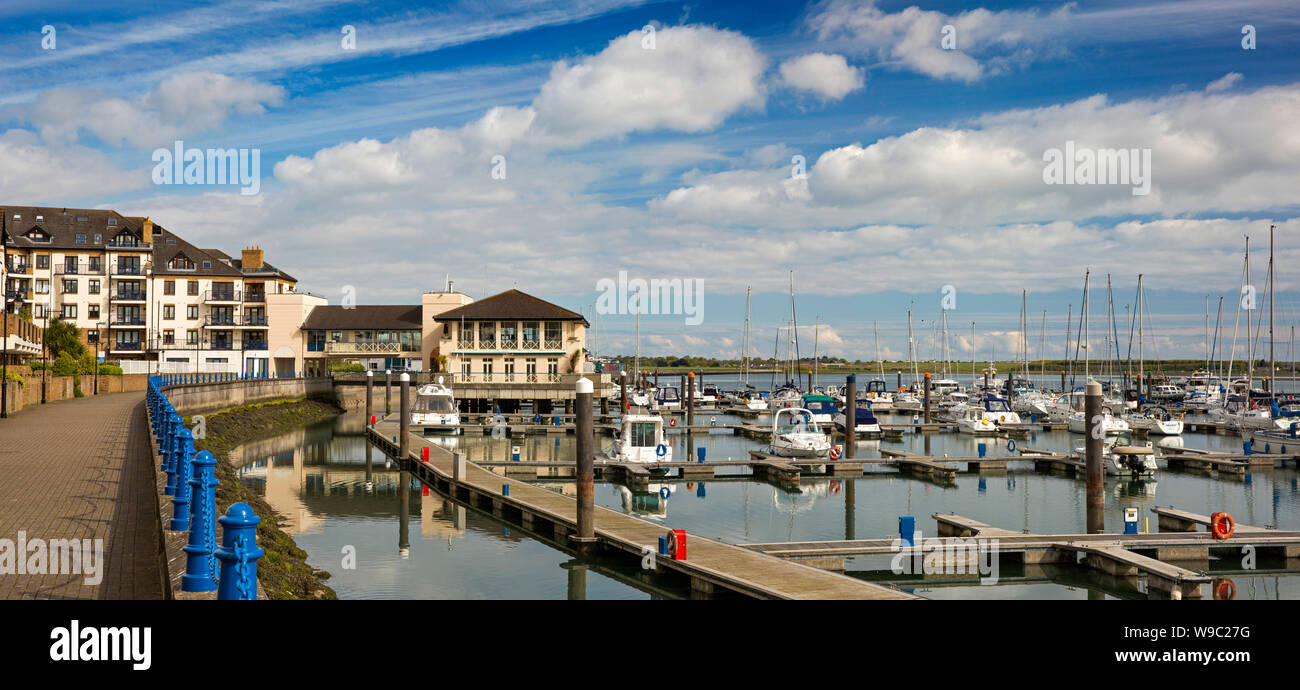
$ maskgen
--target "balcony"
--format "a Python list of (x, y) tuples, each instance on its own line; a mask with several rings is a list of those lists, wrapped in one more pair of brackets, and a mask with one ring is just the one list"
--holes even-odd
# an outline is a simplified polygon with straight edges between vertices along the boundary
[(142, 290), (119, 290), (117, 291), (110, 291), (109, 296), (113, 301), (126, 302), (143, 302), (147, 301), (147, 292)]
[(245, 291), (244, 294), (243, 301), (247, 303), (256, 303), (265, 302), (265, 291)]
[(268, 349), (268, 343), (263, 340), (257, 340), (253, 341), (244, 341), (241, 348), (245, 351), (264, 351)]
[(238, 324), (235, 315), (214, 315), (210, 314), (204, 316), (203, 323), (204, 327), (232, 327)]
[(21, 275), (30, 276), (32, 275), (32, 265), (25, 263), (20, 263), (12, 262), (7, 265), (7, 272), (12, 276), (17, 276)]
[(152, 251), (152, 245), (148, 243), (136, 242), (135, 243), (125, 242), (109, 241), (104, 245), (106, 249), (117, 251)]
[(111, 316), (109, 327), (120, 328), (132, 328), (130, 329), (144, 328), (146, 324), (143, 316)]
[(534, 373), (520, 372), (508, 373), (486, 372), (473, 373), (461, 372), (462, 373), (449, 374), (455, 383), (560, 383), (563, 375), (557, 372), (551, 373)]
[(143, 278), (145, 275), (145, 268), (139, 265), (123, 264), (114, 263), (111, 266), (112, 275), (116, 276), (131, 277), (139, 277)]
[(55, 275), (104, 275), (104, 269), (102, 265), (96, 266), (65, 265), (55, 267)]
[(209, 290), (204, 293), (204, 302), (226, 302), (237, 303), (241, 301), (241, 290)]
[(549, 339), (544, 341), (524, 339), (520, 340), (504, 340), (500, 341), (488, 340), (472, 340), (458, 339), (456, 343), (457, 351), (482, 352), (525, 352), (529, 351), (542, 352), (563, 352), (563, 340)]
[(237, 325), (245, 327), (268, 327), (268, 320), (266, 315), (242, 315), (236, 319), (237, 321)]
[[(415, 344), (404, 344), (399, 341), (389, 341), (379, 342), (326, 342), (324, 351), (328, 354), (351, 355), (384, 354), (420, 353), (420, 346)], [(308, 351), (313, 351), (310, 346)]]
[(110, 346), (110, 350), (114, 352), (138, 352), (142, 351), (142, 341), (115, 341)]

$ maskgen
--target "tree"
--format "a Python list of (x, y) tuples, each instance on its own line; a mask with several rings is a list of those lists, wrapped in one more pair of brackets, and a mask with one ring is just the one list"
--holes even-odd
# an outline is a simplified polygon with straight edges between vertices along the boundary
[(54, 318), (45, 330), (45, 342), (51, 357), (57, 359), (59, 355), (66, 352), (79, 360), (87, 351), (80, 338), (80, 331), (74, 324)]

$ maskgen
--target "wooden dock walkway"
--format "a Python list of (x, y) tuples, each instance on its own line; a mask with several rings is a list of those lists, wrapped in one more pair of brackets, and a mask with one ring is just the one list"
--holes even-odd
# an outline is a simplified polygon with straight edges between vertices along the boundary
[[(722, 590), (762, 599), (919, 599), (899, 590), (762, 554), (749, 549), (690, 534), (687, 539), (687, 560), (678, 561), (664, 555), (655, 558), (656, 568), (688, 576), (693, 591), (706, 596)], [(457, 455), (412, 433), (408, 439), (411, 455), (399, 459), (423, 482), (500, 517), (518, 517), (525, 527), (538, 532), (549, 527), (560, 541), (576, 531), (576, 499), (528, 483), (514, 482), (462, 458), (460, 467), (455, 467)], [(595, 510), (595, 535), (602, 546), (641, 559), (646, 549), (657, 552), (658, 538), (666, 534), (665, 526), (598, 506)], [(393, 440), (399, 432), (396, 420), (387, 420), (367, 429), (372, 442), (394, 458), (400, 452)], [(420, 461), (424, 447), (429, 447), (429, 463)]]
[[(1200, 596), (1200, 586), (1210, 581), (1210, 577), (1184, 566), (1195, 564), (1207, 571), (1210, 551), (1222, 549), (1238, 555), (1244, 545), (1288, 559), (1288, 570), (1300, 569), (1300, 531), (1281, 531), (1249, 526), (1230, 539), (1218, 540), (1207, 532), (1184, 531), (1186, 525), (1178, 524), (1180, 531), (1132, 535), (1114, 534), (1049, 535), (1029, 534), (999, 528), (962, 516), (950, 514), (933, 514), (938, 526), (936, 540), (922, 548), (969, 549), (969, 539), (996, 541), (998, 556), (1016, 555), (1025, 564), (1076, 563), (1082, 555), (1087, 566), (1117, 577), (1147, 576), (1150, 588), (1176, 598), (1195, 598)], [(893, 556), (912, 552), (913, 547), (903, 546), (897, 538), (878, 539), (761, 543), (746, 544), (747, 548), (771, 555), (814, 563), (821, 567), (843, 571), (845, 558), (860, 556)], [(1193, 526), (1208, 523), (1209, 517), (1172, 508), (1152, 509), (1164, 518), (1190, 521)]]

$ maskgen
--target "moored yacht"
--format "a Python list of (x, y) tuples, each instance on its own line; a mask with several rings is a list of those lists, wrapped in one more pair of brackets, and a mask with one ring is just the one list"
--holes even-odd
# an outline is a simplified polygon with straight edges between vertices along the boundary
[(820, 458), (828, 455), (831, 445), (830, 440), (813, 418), (812, 412), (804, 408), (793, 407), (778, 409), (773, 416), (772, 436), (769, 451), (774, 455), (782, 457), (807, 458)]
[(459, 415), (457, 405), (452, 390), (443, 384), (443, 378), (439, 377), (437, 383), (427, 384), (418, 389), (411, 414), (410, 425), (426, 433), (434, 432), (459, 433)]

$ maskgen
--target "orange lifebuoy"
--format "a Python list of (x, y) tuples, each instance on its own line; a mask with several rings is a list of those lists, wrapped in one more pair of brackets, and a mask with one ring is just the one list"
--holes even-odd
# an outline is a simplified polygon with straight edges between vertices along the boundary
[(670, 427), (675, 427), (677, 422), (676, 418), (671, 418), (669, 424), (670, 422)]
[(1230, 579), (1224, 578), (1217, 581), (1214, 587), (1214, 598), (1217, 600), (1230, 600), (1235, 599), (1235, 583)]
[(829, 456), (831, 460), (838, 460), (841, 456), (841, 451), (839, 446), (835, 445), (830, 448)]
[(1232, 536), (1235, 529), (1235, 524), (1231, 516), (1225, 512), (1216, 512), (1211, 515), (1210, 530), (1215, 539), (1223, 540)]

